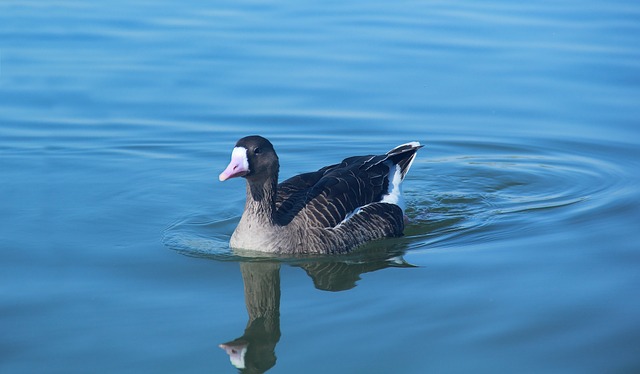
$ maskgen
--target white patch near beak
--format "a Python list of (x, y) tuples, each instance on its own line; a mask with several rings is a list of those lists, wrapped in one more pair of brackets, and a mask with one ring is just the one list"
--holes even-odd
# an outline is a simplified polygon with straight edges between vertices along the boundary
[(245, 357), (248, 347), (248, 343), (243, 344), (235, 344), (237, 345), (229, 344), (220, 344), (219, 347), (225, 350), (228, 355), (229, 355), (231, 363), (233, 366), (239, 369), (245, 369)]
[(220, 181), (224, 181), (231, 178), (245, 176), (249, 171), (249, 165), (247, 157), (247, 149), (243, 147), (235, 147), (232, 152), (231, 161), (225, 170), (220, 174), (219, 179)]

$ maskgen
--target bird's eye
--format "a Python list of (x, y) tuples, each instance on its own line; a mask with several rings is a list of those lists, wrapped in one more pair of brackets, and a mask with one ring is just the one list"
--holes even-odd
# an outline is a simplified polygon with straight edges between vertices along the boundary
[(254, 149), (254, 154), (261, 154), (262, 152), (261, 148), (258, 148), (258, 147)]

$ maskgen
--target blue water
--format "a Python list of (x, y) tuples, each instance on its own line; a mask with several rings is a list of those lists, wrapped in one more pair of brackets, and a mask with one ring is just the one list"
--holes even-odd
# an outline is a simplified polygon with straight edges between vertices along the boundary
[[(523, 4), (497, 0), (485, 2), (392, 2), (114, 1), (103, 4), (74, 1), (2, 1), (0, 5), (0, 373), (45, 373), (238, 372), (242, 372), (314, 373), (433, 372), (640, 373), (640, 255), (638, 227), (640, 213), (640, 4), (633, 1), (545, 1)], [(404, 184), (410, 222), (403, 238), (376, 242), (349, 256), (275, 259), (230, 251), (227, 242), (242, 212), (245, 191), (241, 180), (218, 183), (236, 139), (255, 132), (271, 139), (281, 158), (281, 178), (316, 169), (351, 155), (378, 153), (410, 140), (425, 143)], [(247, 348), (242, 358), (217, 347), (222, 343)]]

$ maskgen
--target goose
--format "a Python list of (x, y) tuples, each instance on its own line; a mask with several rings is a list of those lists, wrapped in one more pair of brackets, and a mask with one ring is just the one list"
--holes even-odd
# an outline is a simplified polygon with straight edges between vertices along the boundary
[(385, 154), (348, 157), (339, 163), (324, 167), (316, 171), (297, 175), (278, 184), (279, 160), (271, 142), (262, 136), (252, 135), (239, 139), (232, 151), (230, 163), (219, 176), (220, 181), (241, 177), (246, 178), (246, 200), (243, 214), (230, 239), (230, 248), (282, 254), (340, 254), (349, 252), (367, 242), (388, 237), (398, 237), (403, 235), (405, 220), (401, 184), (412, 164), (417, 152), (422, 146), (419, 142), (411, 142), (397, 146)]

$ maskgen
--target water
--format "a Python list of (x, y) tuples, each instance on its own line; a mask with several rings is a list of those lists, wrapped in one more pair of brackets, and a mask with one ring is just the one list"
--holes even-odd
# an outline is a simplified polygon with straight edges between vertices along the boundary
[[(238, 350), (249, 344), (243, 360), (232, 353), (236, 365), (243, 361), (247, 372), (586, 372), (640, 372), (640, 255), (638, 251), (640, 108), (640, 5), (630, 1), (543, 2), (520, 4), (497, 2), (279, 2), (113, 2), (109, 3), (10, 1), (0, 3), (0, 249), (0, 371), (4, 373), (167, 372), (236, 372), (221, 343)], [(273, 258), (229, 251), (227, 242), (241, 213), (245, 191), (241, 181), (216, 182), (237, 138), (257, 132), (271, 139), (281, 157), (281, 178), (316, 169), (351, 155), (383, 152), (407, 140), (425, 143), (404, 185), (410, 221), (403, 238), (377, 242), (352, 255), (332, 258)]]

